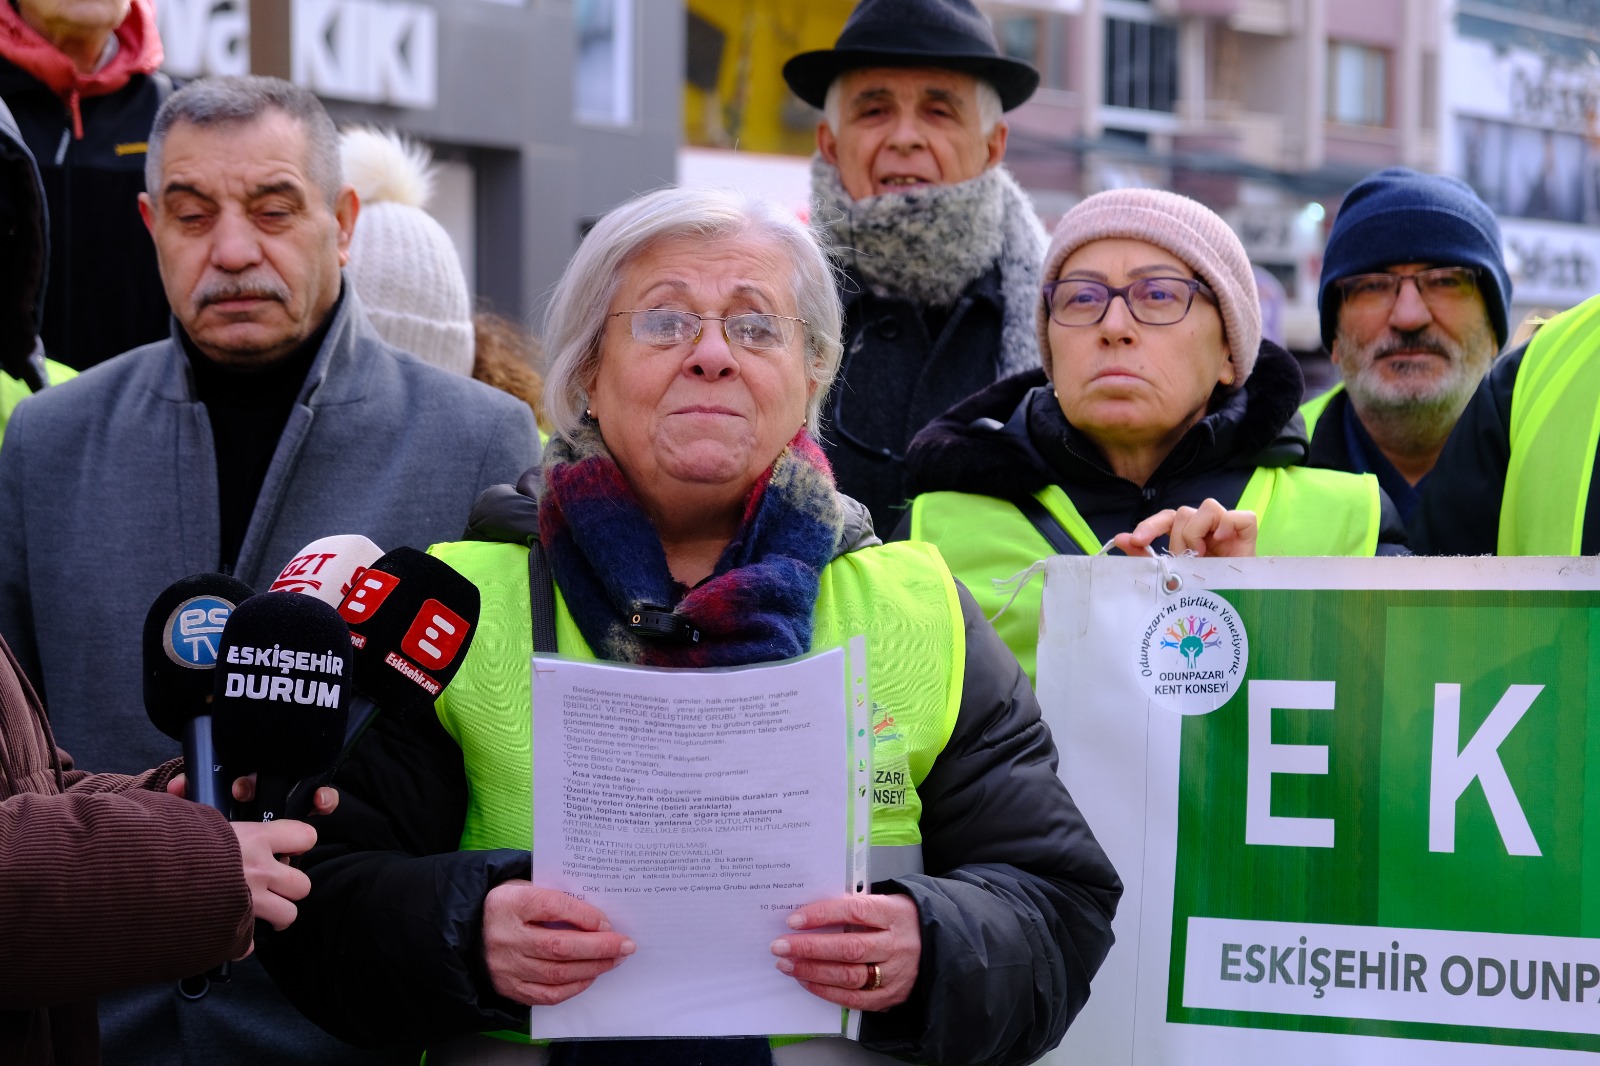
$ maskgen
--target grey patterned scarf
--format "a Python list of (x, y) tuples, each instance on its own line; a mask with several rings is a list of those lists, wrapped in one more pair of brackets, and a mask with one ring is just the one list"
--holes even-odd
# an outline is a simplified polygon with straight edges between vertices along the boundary
[(966, 287), (998, 260), (1005, 306), (1000, 364), (1002, 377), (1040, 364), (1035, 322), (1040, 270), (1048, 239), (1026, 194), (1003, 166), (992, 167), (974, 179), (953, 185), (924, 186), (854, 201), (845, 190), (835, 167), (816, 155), (812, 164), (812, 222), (820, 240), (838, 262), (856, 272), (877, 296), (893, 296), (936, 307), (952, 306)]

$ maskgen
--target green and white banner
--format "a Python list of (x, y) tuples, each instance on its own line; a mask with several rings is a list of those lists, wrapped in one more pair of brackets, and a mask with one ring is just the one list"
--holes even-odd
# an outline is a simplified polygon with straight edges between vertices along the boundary
[(1116, 923), (1117, 943), (1066, 1043), (1046, 1061), (1144, 1066), (1275, 1063), (1445, 1064), (1569, 1062), (1600, 1050), (1600, 559), (1147, 560), (1057, 557), (1047, 564), (1038, 692), (1062, 753), (1062, 775), (1128, 887)]

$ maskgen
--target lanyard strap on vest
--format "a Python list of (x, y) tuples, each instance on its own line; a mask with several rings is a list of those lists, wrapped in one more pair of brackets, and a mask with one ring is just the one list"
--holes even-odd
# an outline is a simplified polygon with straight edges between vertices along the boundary
[(1592, 297), (1579, 306), (1551, 320), (1535, 336), (1523, 358), (1512, 394), (1509, 433), (1509, 459), (1499, 521), (1498, 555), (1581, 555), (1582, 535), (1600, 429), (1600, 311), (1600, 297)]
[(1038, 533), (1045, 539), (1057, 555), (1079, 555), (1088, 554), (1054, 516), (1044, 504), (1032, 496), (1022, 496), (1011, 499), (1012, 503), (1030, 522)]
[(553, 580), (553, 575), (541, 540), (533, 538), (529, 545), (528, 561), (529, 573), (529, 594), (534, 652), (542, 654), (553, 654), (559, 651), (556, 633), (556, 615)]

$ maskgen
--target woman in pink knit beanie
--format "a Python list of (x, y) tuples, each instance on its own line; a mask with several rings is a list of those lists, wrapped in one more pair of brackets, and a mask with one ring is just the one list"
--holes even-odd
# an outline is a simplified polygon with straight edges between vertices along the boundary
[[(1004, 602), (991, 579), (1008, 577), (1049, 554), (1095, 554), (1105, 545), (1136, 555), (1163, 549), (1207, 555), (1372, 555), (1382, 543), (1403, 543), (1403, 526), (1373, 478), (1300, 467), (1308, 452), (1303, 423), (1295, 413), (1304, 385), (1294, 356), (1262, 338), (1260, 305), (1250, 261), (1225, 220), (1196, 200), (1156, 189), (1121, 189), (1090, 196), (1060, 219), (1045, 259), (1036, 321), (1042, 368), (1003, 380), (959, 405), (917, 435), (908, 458), (912, 499), (909, 536), (936, 543), (954, 571), (992, 615)], [(997, 620), (996, 627), (1033, 676), (1040, 591), (1034, 583)]]

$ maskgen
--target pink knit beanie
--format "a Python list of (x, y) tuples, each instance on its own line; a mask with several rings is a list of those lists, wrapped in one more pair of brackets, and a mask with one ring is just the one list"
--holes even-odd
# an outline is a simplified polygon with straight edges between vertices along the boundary
[[(1055, 280), (1063, 262), (1076, 250), (1099, 239), (1120, 238), (1141, 240), (1168, 250), (1191, 269), (1215, 293), (1236, 374), (1233, 389), (1241, 387), (1253, 368), (1262, 339), (1262, 320), (1258, 293), (1250, 261), (1239, 239), (1223, 219), (1198, 201), (1167, 191), (1141, 188), (1108, 190), (1088, 197), (1062, 216), (1050, 243), (1041, 277), (1045, 283)], [(1037, 334), (1046, 375), (1052, 374), (1048, 337), (1048, 314), (1042, 299), (1037, 310)]]

